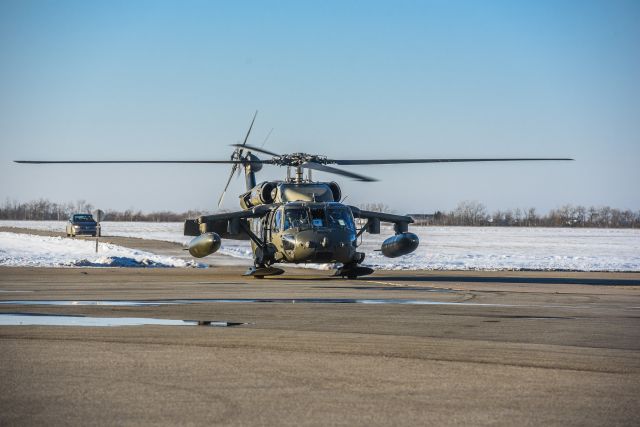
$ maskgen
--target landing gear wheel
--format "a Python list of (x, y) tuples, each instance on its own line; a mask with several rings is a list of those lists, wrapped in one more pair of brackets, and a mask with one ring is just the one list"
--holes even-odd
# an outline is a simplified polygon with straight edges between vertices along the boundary
[(347, 264), (337, 270), (334, 276), (339, 276), (343, 278), (346, 277), (349, 279), (357, 279), (357, 277), (371, 274), (375, 271), (371, 268), (352, 264), (351, 265)]
[(258, 279), (262, 279), (266, 276), (271, 276), (283, 274), (284, 270), (274, 267), (268, 266), (270, 267), (264, 266), (253, 266), (248, 269), (242, 276), (251, 276)]

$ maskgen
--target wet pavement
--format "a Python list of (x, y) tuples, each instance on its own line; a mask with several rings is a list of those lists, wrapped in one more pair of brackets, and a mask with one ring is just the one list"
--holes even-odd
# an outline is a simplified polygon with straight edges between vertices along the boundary
[(640, 418), (640, 288), (628, 284), (639, 280), (640, 275), (507, 272), (476, 273), (387, 272), (358, 280), (336, 280), (326, 273), (288, 270), (283, 278), (259, 280), (240, 277), (245, 268), (124, 271), (120, 269), (0, 269), (0, 301), (0, 333), (0, 425), (134, 424), (139, 425), (446, 425), (637, 425)]

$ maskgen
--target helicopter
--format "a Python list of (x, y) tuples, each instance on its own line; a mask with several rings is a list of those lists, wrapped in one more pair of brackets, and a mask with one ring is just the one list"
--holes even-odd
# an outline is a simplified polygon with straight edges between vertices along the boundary
[[(352, 279), (374, 273), (373, 269), (364, 265), (365, 253), (358, 251), (358, 241), (363, 233), (381, 234), (381, 222), (393, 224), (394, 235), (384, 240), (379, 251), (386, 257), (394, 258), (412, 253), (419, 245), (419, 237), (408, 229), (413, 220), (410, 216), (364, 210), (357, 207), (344, 204), (340, 187), (337, 182), (314, 181), (312, 171), (320, 171), (338, 175), (364, 182), (373, 182), (377, 179), (328, 165), (341, 166), (434, 163), (538, 161), (563, 161), (574, 160), (569, 158), (426, 158), (392, 159), (334, 159), (321, 155), (302, 153), (281, 154), (247, 144), (256, 118), (256, 111), (242, 143), (232, 144), (235, 148), (229, 160), (65, 160), (49, 161), (19, 160), (15, 163), (40, 164), (125, 163), (231, 164), (231, 172), (218, 202), (219, 208), (234, 175), (244, 170), (246, 191), (238, 196), (241, 210), (202, 216), (184, 222), (184, 235), (193, 237), (187, 248), (192, 257), (201, 258), (219, 251), (223, 239), (250, 240), (253, 256), (253, 264), (244, 275), (260, 279), (285, 273), (273, 264), (328, 263), (337, 265), (335, 276)], [(265, 165), (286, 167), (286, 179), (256, 183), (256, 175)], [(255, 153), (271, 157), (261, 159)], [(356, 219), (360, 220), (361, 226), (356, 225)]]

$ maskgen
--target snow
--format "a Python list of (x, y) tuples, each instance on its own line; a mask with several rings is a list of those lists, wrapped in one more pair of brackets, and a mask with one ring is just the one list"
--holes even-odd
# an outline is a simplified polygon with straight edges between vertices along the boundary
[(367, 255), (365, 263), (374, 268), (393, 269), (418, 269), (426, 267), (436, 270), (551, 270), (598, 271), (640, 271), (640, 230), (624, 229), (590, 229), (499, 227), (410, 227), (420, 238), (420, 245), (416, 251), (404, 257), (393, 259), (386, 258), (379, 252), (374, 252), (393, 231), (391, 227), (382, 227), (380, 235), (369, 236), (362, 247)]
[[(379, 249), (383, 241), (394, 234), (392, 227), (383, 225), (380, 235), (364, 234), (360, 250), (365, 252), (366, 256), (364, 264), (377, 269), (400, 270), (410, 269), (449, 270), (562, 270), (585, 271), (640, 271), (640, 230), (628, 229), (523, 228), (517, 227), (410, 227), (410, 231), (418, 235), (421, 244), (414, 253), (398, 258), (387, 258), (375, 250)], [(185, 244), (192, 238), (182, 235), (183, 223), (102, 222), (103, 235), (109, 235), (164, 240)], [(247, 260), (252, 259), (249, 242), (224, 239), (219, 254)], [(0, 221), (0, 226), (28, 228), (55, 231), (64, 231), (65, 222), (47, 221)], [(330, 268), (326, 264), (316, 268)], [(0, 241), (0, 251), (5, 247)]]
[[(183, 236), (183, 230), (184, 224), (180, 222), (154, 223), (150, 222), (110, 222), (106, 221), (101, 223), (102, 236), (111, 236), (130, 237), (165, 241), (179, 243), (186, 246), (193, 236)], [(10, 227), (25, 228), (37, 230), (64, 232), (66, 223), (65, 221), (12, 221), (0, 220), (0, 227)], [(252, 259), (252, 252), (248, 241), (234, 241), (226, 239), (222, 241), (222, 246), (216, 254), (227, 255), (235, 258), (246, 259)]]
[(202, 265), (197, 263), (176, 258), (157, 255), (147, 252), (105, 243), (100, 243), (98, 253), (95, 252), (95, 241), (75, 239), (0, 232), (0, 266), (59, 267), (196, 267)]

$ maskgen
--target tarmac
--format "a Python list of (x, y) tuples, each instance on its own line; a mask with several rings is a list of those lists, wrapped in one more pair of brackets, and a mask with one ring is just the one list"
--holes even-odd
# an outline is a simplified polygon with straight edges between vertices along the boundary
[[(241, 276), (246, 266), (220, 266), (213, 256), (213, 267), (205, 269), (47, 268), (0, 268), (0, 341), (0, 425), (519, 425), (640, 426), (640, 273), (379, 271), (357, 281), (334, 278), (329, 271), (286, 268), (286, 275), (260, 280)], [(126, 246), (184, 256), (179, 245), (138, 239), (104, 238)], [(138, 326), (103, 326), (117, 322)]]

